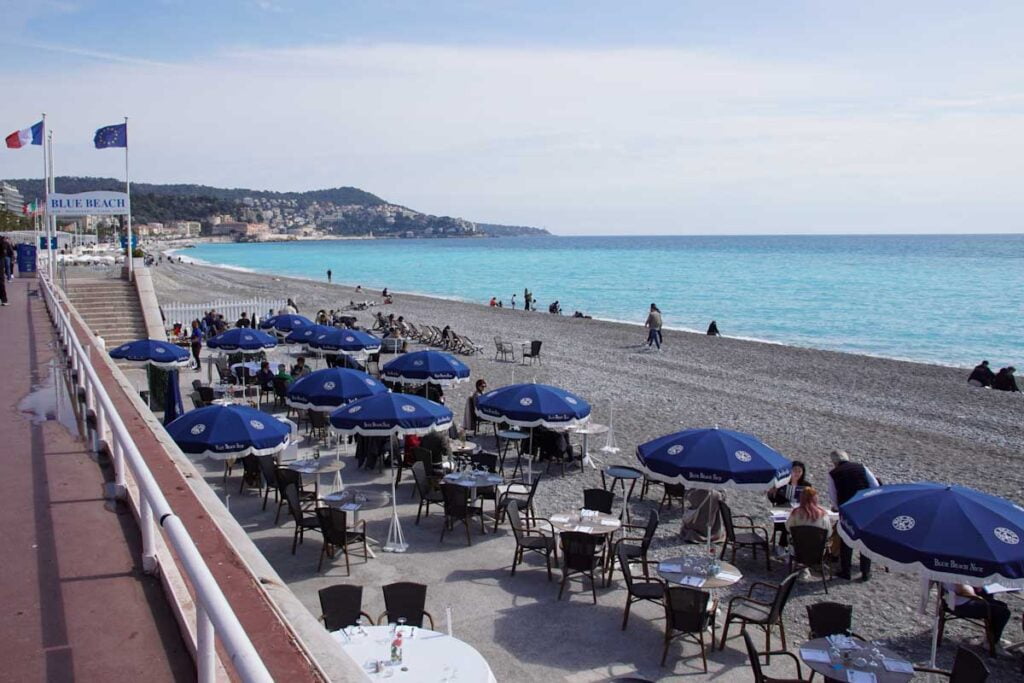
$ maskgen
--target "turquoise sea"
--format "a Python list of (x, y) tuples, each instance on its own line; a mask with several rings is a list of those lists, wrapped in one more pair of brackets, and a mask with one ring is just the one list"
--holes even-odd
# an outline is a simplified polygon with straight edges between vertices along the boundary
[(180, 253), (194, 259), (262, 272), (324, 280), (329, 267), (335, 282), (485, 303), (494, 295), (508, 306), (514, 293), (521, 309), (524, 287), (529, 287), (543, 311), (557, 298), (566, 314), (578, 310), (595, 317), (641, 323), (651, 302), (659, 304), (668, 327), (702, 331), (715, 318), (723, 335), (967, 367), (987, 357), (997, 368), (1010, 363), (1024, 368), (1024, 235), (944, 236), (654, 236), (330, 241), (251, 244), (204, 244)]

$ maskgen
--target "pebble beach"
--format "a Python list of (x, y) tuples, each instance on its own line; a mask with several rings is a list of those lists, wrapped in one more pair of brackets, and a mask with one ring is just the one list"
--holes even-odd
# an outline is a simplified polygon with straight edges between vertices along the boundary
[[(692, 427), (717, 426), (751, 433), (791, 459), (805, 461), (809, 478), (827, 497), (828, 452), (839, 447), (870, 468), (883, 483), (929, 481), (962, 484), (1024, 504), (1024, 399), (1022, 395), (972, 388), (963, 369), (666, 330), (661, 352), (646, 349), (643, 310), (636, 312), (637, 325), (582, 319), (393, 292), (393, 305), (384, 306), (379, 291), (356, 293), (353, 287), (166, 260), (151, 270), (160, 303), (204, 303), (218, 299), (289, 298), (311, 319), (319, 309), (342, 309), (350, 300), (375, 302), (368, 311), (355, 312), (361, 326), (371, 327), (373, 312), (399, 315), (416, 324), (445, 325), (485, 346), (482, 353), (461, 358), (493, 388), (515, 382), (537, 381), (567, 388), (592, 402), (592, 421), (613, 425), (618, 454), (599, 452), (606, 436), (594, 437), (591, 448), (604, 464), (636, 465), (635, 446), (664, 434)], [(881, 639), (915, 661), (926, 661), (931, 618), (918, 615), (918, 581), (894, 572), (876, 571), (869, 583), (833, 580), (825, 598), (819, 581), (805, 581), (787, 608), (787, 631), (795, 636), (807, 633), (804, 605), (824, 599), (855, 604), (855, 630)], [(578, 507), (583, 488), (600, 485), (599, 470), (587, 468), (582, 472), (550, 476), (537, 497), (541, 515)], [(542, 340), (540, 365), (495, 360), (494, 337), (512, 341)], [(678, 538), (680, 509), (664, 510), (652, 555), (666, 558), (686, 551)], [(780, 563), (767, 573), (762, 562), (740, 552), (745, 581), (734, 587), (739, 594), (751, 580), (781, 581), (786, 572)], [(735, 511), (763, 519), (769, 507), (762, 495), (730, 492), (728, 499)], [(471, 382), (447, 390), (447, 402), (460, 422)], [(992, 661), (993, 680), (1012, 680), (1019, 665), (1006, 658)], [(1009, 598), (1015, 615), (1006, 636), (1020, 640), (1020, 599)], [(634, 520), (643, 519), (658, 500), (633, 501)], [(975, 638), (976, 633), (951, 625), (946, 641)], [(495, 568), (509, 566), (512, 546), (495, 555)], [(954, 648), (947, 641), (939, 661), (948, 666)], [(728, 321), (718, 320), (723, 332), (728, 333)]]

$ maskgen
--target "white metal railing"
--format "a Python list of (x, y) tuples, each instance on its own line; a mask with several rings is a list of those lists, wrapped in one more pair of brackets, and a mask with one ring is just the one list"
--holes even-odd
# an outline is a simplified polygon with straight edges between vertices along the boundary
[(195, 593), (197, 646), (196, 651), (197, 678), (202, 683), (216, 680), (216, 639), (219, 638), (236, 672), (243, 681), (272, 682), (271, 677), (250, 639), (227, 601), (181, 520), (173, 512), (120, 417), (89, 359), (89, 354), (78, 339), (69, 316), (49, 280), (40, 273), (39, 278), (45, 301), (66, 351), (79, 388), (84, 389), (87, 407), (95, 414), (95, 429), (98, 439), (107, 441), (113, 461), (116, 485), (120, 491), (127, 491), (126, 480), (129, 471), (139, 491), (140, 526), (143, 542), (143, 567), (149, 573), (157, 569), (156, 535), (161, 527)]
[(212, 309), (223, 315), (226, 321), (230, 324), (240, 317), (243, 312), (249, 313), (250, 318), (256, 316), (261, 319), (266, 318), (272, 309), (274, 315), (288, 303), (284, 299), (272, 299), (254, 298), (246, 300), (221, 300), (200, 304), (171, 303), (162, 305), (161, 308), (164, 318), (165, 327), (171, 328), (175, 323), (181, 323), (187, 326), (192, 320), (201, 319)]

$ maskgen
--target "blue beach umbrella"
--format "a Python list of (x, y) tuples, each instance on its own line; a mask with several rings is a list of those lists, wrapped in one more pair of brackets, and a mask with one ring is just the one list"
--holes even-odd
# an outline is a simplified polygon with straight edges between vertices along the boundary
[(653, 478), (670, 483), (682, 483), (692, 488), (714, 489), (729, 488), (762, 491), (787, 484), (791, 474), (791, 461), (750, 434), (717, 428), (703, 428), (686, 430), (660, 437), (637, 447), (637, 456)]
[[(882, 486), (861, 491), (840, 507), (839, 534), (846, 544), (885, 564), (930, 580), (954, 583), (965, 583), (975, 586), (995, 582), (1011, 587), (1024, 587), (1024, 508), (1010, 501), (965, 487), (923, 482)], [(937, 604), (931, 651), (931, 664), (935, 664), (938, 640), (938, 622), (941, 605)], [(927, 583), (923, 583), (922, 598), (927, 598)]]
[(190, 356), (188, 349), (163, 341), (151, 339), (140, 339), (120, 345), (109, 352), (110, 357), (114, 359), (146, 363), (157, 368), (168, 370), (180, 368), (188, 365)]
[(314, 322), (303, 316), (295, 314), (281, 314), (273, 316), (267, 318), (260, 323), (259, 328), (266, 330), (271, 330), (283, 336), (293, 331), (300, 330), (313, 326)]
[(445, 386), (469, 380), (470, 368), (450, 354), (433, 350), (422, 350), (401, 355), (386, 364), (381, 371), (381, 375), (386, 379), (413, 385), (433, 384)]
[(483, 394), (476, 402), (476, 411), (479, 417), (494, 422), (503, 422), (529, 428), (540, 426), (551, 428), (573, 426), (584, 422), (589, 419), (591, 407), (587, 401), (573, 393), (561, 388), (543, 384), (528, 383), (505, 386)]
[(363, 372), (345, 368), (329, 368), (315, 371), (295, 381), (288, 389), (286, 403), (290, 406), (301, 409), (309, 409), (320, 412), (329, 412), (354, 401), (388, 391), (381, 383)]
[(166, 426), (166, 430), (184, 453), (198, 458), (207, 457), (217, 460), (224, 460), (251, 455), (270, 455), (282, 450), (288, 445), (290, 437), (290, 426), (268, 414), (247, 406), (233, 404), (208, 406), (187, 412)]
[(208, 348), (226, 351), (239, 351), (245, 353), (254, 353), (277, 346), (277, 340), (272, 336), (262, 331), (249, 328), (234, 328), (210, 339), (207, 344)]
[(309, 326), (295, 329), (286, 336), (284, 340), (286, 344), (299, 344), (306, 345), (318, 335), (327, 333), (335, 329), (335, 328), (317, 324), (314, 324)]
[(170, 370), (167, 374), (167, 387), (165, 393), (164, 424), (165, 426), (184, 413), (182, 400), (179, 383), (179, 375), (177, 370)]
[(882, 486), (861, 491), (840, 508), (839, 533), (847, 544), (884, 563), (936, 581), (977, 584), (987, 581), (1024, 588), (1024, 508), (1007, 500), (965, 487), (922, 482)]
[(328, 352), (339, 352), (348, 353), (371, 352), (379, 350), (381, 346), (381, 339), (371, 334), (358, 330), (335, 328), (330, 328), (329, 331), (317, 335), (307, 343), (309, 347)]
[(356, 434), (364, 436), (385, 436), (411, 434), (422, 434), (446, 429), (452, 423), (452, 412), (444, 406), (419, 396), (386, 392), (356, 401), (331, 412), (330, 420), (333, 430), (343, 434)]

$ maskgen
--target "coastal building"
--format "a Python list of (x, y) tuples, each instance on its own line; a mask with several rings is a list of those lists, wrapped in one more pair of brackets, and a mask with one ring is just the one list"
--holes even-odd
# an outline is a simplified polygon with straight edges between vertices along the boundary
[(0, 209), (5, 210), (20, 215), (23, 213), (24, 203), (24, 198), (18, 189), (14, 186), (6, 182), (0, 183)]

